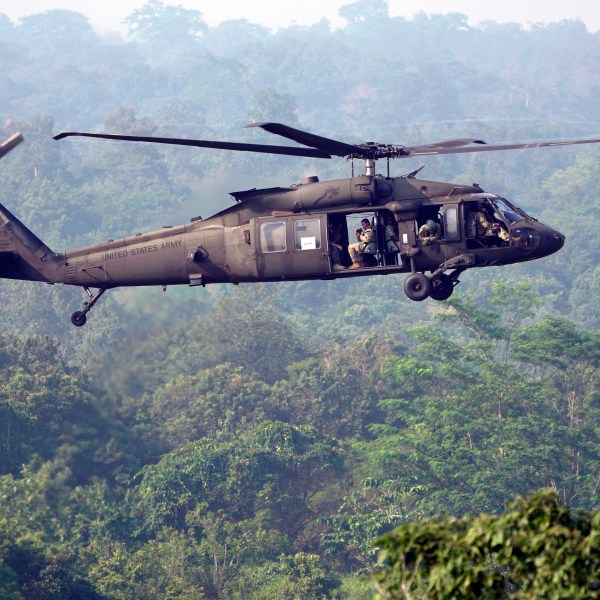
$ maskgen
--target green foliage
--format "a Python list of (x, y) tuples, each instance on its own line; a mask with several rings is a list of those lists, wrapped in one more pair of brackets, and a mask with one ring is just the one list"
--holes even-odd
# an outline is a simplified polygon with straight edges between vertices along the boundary
[(268, 510), (273, 524), (290, 535), (297, 533), (312, 516), (310, 502), (313, 496), (341, 467), (342, 453), (336, 442), (319, 434), (313, 427), (293, 427), (285, 424), (264, 422), (258, 428), (234, 439), (205, 439), (184, 445), (175, 452), (164, 456), (158, 464), (145, 467), (142, 480), (137, 488), (132, 491), (133, 514), (138, 516), (142, 531), (149, 533), (159, 531), (163, 526), (183, 527), (188, 512), (198, 509), (217, 513), (223, 510), (230, 518), (247, 519), (258, 511)]
[(377, 415), (377, 396), (386, 386), (380, 375), (381, 366), (391, 351), (386, 343), (380, 345), (374, 335), (369, 335), (344, 347), (336, 345), (326, 353), (322, 353), (321, 357), (292, 363), (288, 368), (289, 379), (279, 382), (273, 389), (273, 394), (280, 399), (278, 404), (287, 405), (292, 422), (316, 424), (326, 433), (339, 438), (360, 437), (367, 433), (367, 426)]
[(87, 492), (71, 487), (72, 477), (68, 469), (56, 462), (24, 468), (19, 479), (9, 475), (0, 476), (0, 504), (2, 511), (0, 518), (0, 589), (9, 599), (13, 593), (16, 598), (34, 599), (43, 598), (80, 598), (84, 600), (99, 600), (103, 597), (97, 593), (86, 578), (85, 570), (79, 562), (80, 552), (87, 538), (87, 527), (91, 519), (91, 511), (87, 502)]
[(482, 515), (459, 520), (425, 521), (404, 525), (376, 541), (380, 551), (380, 568), (372, 577), (382, 597), (390, 598), (418, 598), (422, 592), (430, 599), (452, 598), (477, 599), (503, 597), (537, 599), (600, 598), (600, 514), (576, 514), (559, 505), (556, 495), (550, 491), (542, 491), (529, 498), (517, 500), (500, 516)]
[[(181, 377), (198, 377), (199, 381), (191, 386), (202, 388), (203, 371), (228, 363), (234, 368), (242, 367), (243, 372), (257, 380), (269, 384), (286, 377), (286, 367), (292, 362), (304, 357), (307, 351), (301, 333), (294, 329), (286, 316), (275, 313), (271, 304), (261, 305), (261, 293), (250, 290), (245, 297), (214, 298), (219, 307), (209, 316), (195, 317), (191, 315), (180, 323), (167, 322), (156, 329), (140, 330), (118, 342), (114, 341), (110, 354), (94, 365), (98, 380), (110, 395), (134, 398), (148, 390), (154, 393), (156, 389)], [(137, 369), (130, 368), (135, 362)]]
[(337, 562), (360, 571), (366, 567), (372, 568), (377, 552), (372, 543), (375, 538), (406, 520), (408, 515), (415, 516), (412, 511), (416, 496), (420, 489), (402, 490), (396, 480), (381, 481), (366, 479), (362, 486), (355, 489), (345, 496), (336, 514), (321, 518), (320, 523), (326, 527), (321, 536), (320, 541), (326, 555), (334, 556)]
[(319, 556), (302, 552), (293, 555), (281, 556), (276, 561), (267, 562), (258, 568), (247, 569), (239, 580), (230, 598), (238, 600), (246, 599), (285, 600), (291, 598), (300, 598), (310, 600), (322, 600), (332, 597), (332, 592), (338, 585), (338, 580), (327, 573)]
[(18, 579), (17, 575), (12, 568), (5, 564), (4, 557), (0, 561), (0, 595), (7, 600), (19, 600)]
[(49, 339), (41, 338), (18, 339), (0, 336), (0, 444), (2, 456), (0, 463), (0, 473), (15, 472), (36, 453), (49, 458), (61, 443), (61, 436), (73, 435), (73, 424), (76, 419), (83, 425), (85, 413), (90, 411), (90, 392), (86, 377), (60, 357), (58, 346)]
[(194, 539), (182, 533), (164, 529), (155, 540), (151, 540), (132, 553), (127, 552), (123, 545), (114, 546), (91, 568), (89, 576), (97, 588), (108, 598), (123, 599), (131, 598), (160, 599), (174, 599), (184, 598), (192, 600), (200, 600), (204, 598), (202, 572), (202, 555)]
[[(415, 516), (441, 513), (457, 515), (487, 511), (498, 512), (514, 495), (526, 495), (542, 487), (553, 487), (567, 504), (590, 508), (595, 501), (598, 433), (595, 428), (598, 416), (598, 369), (595, 357), (599, 346), (596, 336), (576, 329), (570, 324), (551, 319), (531, 325), (504, 325), (502, 313), (481, 310), (469, 299), (451, 302), (443, 320), (461, 326), (449, 328), (421, 326), (413, 330), (418, 345), (406, 356), (389, 357), (382, 370), (390, 382), (392, 395), (379, 403), (386, 416), (384, 423), (370, 426), (380, 437), (360, 449), (377, 479), (401, 481), (406, 490), (417, 484), (427, 491), (415, 503)], [(507, 314), (510, 319), (516, 315), (512, 308)]]
[(226, 428), (233, 432), (246, 427), (250, 427), (265, 419), (271, 419), (283, 416), (268, 400), (270, 389), (266, 384), (253, 380), (246, 375), (241, 367), (236, 368), (228, 363), (187, 376), (181, 375), (175, 379), (156, 389), (144, 404), (147, 409), (140, 412), (138, 428), (150, 443), (157, 438), (163, 442), (166, 449), (173, 450), (188, 442), (207, 436), (213, 437), (217, 432)]

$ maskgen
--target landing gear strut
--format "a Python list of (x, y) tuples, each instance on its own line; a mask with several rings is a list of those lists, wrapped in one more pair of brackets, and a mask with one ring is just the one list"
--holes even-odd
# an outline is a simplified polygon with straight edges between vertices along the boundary
[(85, 292), (86, 292), (91, 300), (84, 302), (84, 307), (82, 311), (77, 311), (72, 314), (71, 319), (72, 324), (78, 327), (82, 327), (86, 323), (87, 319), (86, 315), (105, 292), (106, 288), (100, 290), (94, 295), (88, 287), (84, 287)]

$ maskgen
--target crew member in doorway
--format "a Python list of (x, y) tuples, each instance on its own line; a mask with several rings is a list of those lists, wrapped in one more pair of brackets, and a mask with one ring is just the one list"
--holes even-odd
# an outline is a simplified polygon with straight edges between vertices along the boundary
[(361, 228), (357, 228), (355, 231), (357, 242), (349, 245), (348, 249), (352, 263), (351, 268), (361, 268), (365, 266), (363, 254), (376, 254), (376, 236), (375, 231), (367, 217), (361, 220)]
[(332, 265), (332, 270), (337, 271), (344, 270), (345, 268), (342, 258), (344, 251), (344, 247), (341, 242), (342, 242), (341, 223), (334, 224), (330, 222), (329, 227), (329, 248)]
[(428, 245), (435, 241), (439, 240), (441, 233), (441, 229), (440, 224), (429, 218), (429, 220), (419, 228), (418, 235), (420, 241), (422, 245)]
[(400, 252), (400, 246), (396, 222), (392, 214), (387, 214), (386, 217), (385, 236), (386, 248), (386, 252), (391, 253)]

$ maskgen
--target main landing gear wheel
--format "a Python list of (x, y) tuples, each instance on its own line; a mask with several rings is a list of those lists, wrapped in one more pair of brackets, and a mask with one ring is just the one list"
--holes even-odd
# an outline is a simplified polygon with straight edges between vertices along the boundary
[(452, 295), (454, 288), (454, 283), (451, 277), (445, 273), (441, 273), (440, 275), (433, 279), (432, 284), (433, 287), (430, 295), (434, 300), (441, 301), (448, 299)]
[(421, 273), (414, 273), (407, 277), (404, 283), (404, 291), (408, 298), (415, 301), (423, 301), (431, 294), (433, 286), (432, 281), (425, 275)]

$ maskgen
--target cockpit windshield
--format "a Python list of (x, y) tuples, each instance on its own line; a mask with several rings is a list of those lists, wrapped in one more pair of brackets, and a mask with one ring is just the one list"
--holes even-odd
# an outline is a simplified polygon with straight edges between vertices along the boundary
[(507, 200), (496, 197), (497, 198), (490, 198), (490, 200), (501, 215), (511, 225), (516, 222), (525, 219), (530, 219), (522, 210), (511, 205)]

